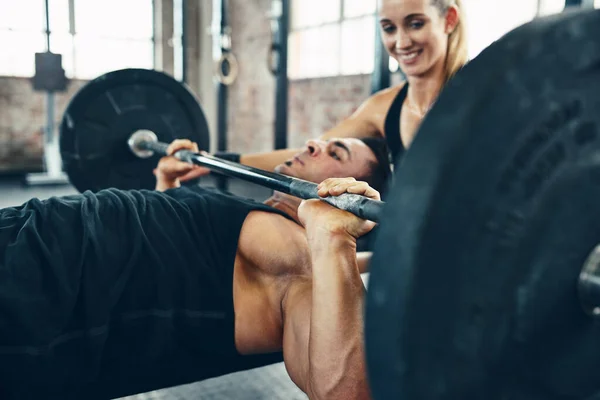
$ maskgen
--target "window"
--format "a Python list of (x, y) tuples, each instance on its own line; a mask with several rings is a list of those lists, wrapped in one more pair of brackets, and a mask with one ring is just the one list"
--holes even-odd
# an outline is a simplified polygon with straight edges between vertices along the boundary
[[(88, 0), (75, 0), (75, 33), (72, 44), (73, 53), (71, 66), (74, 76), (85, 79), (90, 79), (112, 70), (137, 67), (150, 69), (154, 66), (153, 15), (152, 0), (105, 0), (92, 2)], [(57, 0), (63, 2), (67, 0)]]
[(464, 5), (467, 23), (469, 55), (471, 59), (475, 58), (479, 53), (495, 41), (510, 31), (536, 17), (537, 13), (538, 0), (505, 0), (501, 1), (491, 0), (464, 0)]
[(173, 0), (173, 36), (171, 41), (174, 57), (174, 64), (173, 77), (179, 81), (183, 81), (184, 66), (183, 61), (184, 51), (182, 38), (184, 26), (183, 19), (183, 0)]
[[(289, 40), (289, 78), (294, 79), (357, 74), (367, 74), (373, 71), (374, 61), (376, 0), (292, 0), (292, 9), (291, 30)], [(566, 0), (463, 0), (465, 14), (467, 22), (469, 58), (473, 59), (484, 49), (510, 31), (538, 17), (563, 12)], [(390, 70), (397, 71), (398, 63), (390, 57)], [(594, 0), (594, 8), (600, 8), (600, 0)]]
[(374, 67), (375, 37), (375, 30), (376, 28), (374, 15), (367, 17), (344, 20), (341, 24), (341, 50), (340, 75), (362, 74), (371, 73)]
[[(91, 79), (113, 70), (132, 67), (153, 68), (154, 62), (153, 19), (153, 0), (105, 0), (101, 1), (74, 0), (74, 15), (70, 15), (69, 0), (49, 0), (50, 48), (52, 52), (61, 54), (63, 66), (68, 78)], [(17, 1), (0, 1), (0, 75), (19, 76), (28, 77), (34, 74), (34, 53), (46, 51), (45, 20), (45, 0), (19, 0)]]
[[(505, 34), (521, 25), (530, 21), (539, 16), (545, 16), (562, 12), (565, 7), (565, 0), (505, 0), (501, 2), (493, 0), (464, 0), (469, 40), (469, 55), (471, 59), (475, 57), (485, 48)], [(595, 7), (600, 9), (600, 0), (594, 0)]]
[(44, 31), (45, 23), (45, 15), (44, 2), (40, 0), (19, 0), (17, 1), (0, 1), (0, 75), (11, 76), (33, 76), (35, 68), (34, 64), (35, 60), (34, 53), (45, 51), (46, 45)]
[(347, 18), (358, 17), (371, 14), (375, 14), (377, 5), (376, 1), (364, 0), (345, 0), (344, 5), (344, 17)]
[[(289, 39), (289, 78), (294, 79), (373, 73), (374, 61), (376, 0), (292, 0), (291, 29)], [(474, 58), (485, 48), (508, 32), (540, 15), (545, 15), (561, 12), (564, 7), (564, 0), (464, 0), (468, 34), (469, 58)], [(390, 57), (390, 70), (395, 71), (398, 67), (397, 62)]]
[(374, 67), (375, 23), (376, 0), (291, 0), (291, 27), (288, 42), (288, 76), (292, 79), (312, 78), (343, 75), (366, 74), (371, 73)]
[(45, 14), (44, 13), (44, 2), (39, 0), (20, 0), (18, 1), (4, 1), (0, 2), (0, 28), (4, 30), (39, 32), (43, 31)]
[(321, 25), (329, 23), (339, 23), (342, 0), (329, 0), (325, 1), (317, 0), (292, 0), (291, 5), (291, 25), (293, 30), (298, 29)]

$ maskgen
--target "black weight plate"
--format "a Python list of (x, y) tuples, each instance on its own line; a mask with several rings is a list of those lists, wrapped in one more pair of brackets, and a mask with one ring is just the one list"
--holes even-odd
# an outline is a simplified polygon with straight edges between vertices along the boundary
[(89, 82), (70, 101), (60, 125), (60, 149), (65, 171), (73, 185), (81, 192), (88, 190), (95, 191), (110, 187), (122, 189), (154, 189), (155, 178), (152, 172), (159, 159), (158, 155), (145, 159), (138, 158), (131, 153), (127, 145), (128, 138), (137, 130), (144, 129), (153, 131), (160, 141), (168, 143), (177, 138), (187, 138), (197, 143), (201, 149), (209, 149), (209, 133), (206, 118), (196, 98), (186, 86), (165, 74), (154, 70), (134, 69), (125, 69), (108, 73)]
[(366, 345), (369, 380), (375, 399), (444, 400), (587, 399), (600, 390), (600, 327), (583, 311), (577, 295), (577, 278), (587, 257), (600, 240), (600, 10), (571, 12), (534, 21), (511, 32), (472, 60), (448, 85), (424, 121), (415, 140), (398, 170), (374, 248), (366, 307)]

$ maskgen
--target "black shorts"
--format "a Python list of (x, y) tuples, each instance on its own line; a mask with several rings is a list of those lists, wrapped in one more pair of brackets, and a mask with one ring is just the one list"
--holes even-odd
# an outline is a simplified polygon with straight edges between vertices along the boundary
[(282, 353), (260, 356), (242, 356), (235, 350), (233, 297), (232, 293), (233, 267), (240, 229), (247, 214), (254, 209), (274, 211), (261, 204), (210, 191), (182, 188), (165, 192), (109, 190), (41, 201), (32, 200), (19, 207), (0, 210), (0, 398), (52, 398), (69, 399), (112, 398), (181, 384), (281, 361)]

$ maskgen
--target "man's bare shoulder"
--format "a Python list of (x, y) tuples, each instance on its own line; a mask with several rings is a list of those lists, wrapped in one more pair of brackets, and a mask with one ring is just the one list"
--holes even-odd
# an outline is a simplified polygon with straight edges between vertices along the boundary
[(238, 244), (238, 253), (264, 271), (274, 275), (287, 274), (305, 274), (310, 264), (310, 256), (304, 228), (294, 221), (276, 212), (272, 212), (255, 210), (249, 213), (242, 227)]

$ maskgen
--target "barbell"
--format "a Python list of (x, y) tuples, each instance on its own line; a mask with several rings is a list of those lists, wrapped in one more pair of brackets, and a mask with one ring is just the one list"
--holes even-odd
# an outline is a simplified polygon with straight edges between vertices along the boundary
[[(208, 155), (185, 150), (179, 150), (172, 155), (180, 160), (209, 168), (214, 171), (219, 172), (231, 177), (243, 179), (248, 182), (260, 185), (304, 199), (320, 199), (333, 205), (338, 208), (348, 211), (362, 218), (378, 222), (384, 205), (382, 201), (373, 200), (363, 196), (347, 193), (337, 196), (322, 198), (318, 195), (318, 185), (312, 182), (247, 166)], [(155, 133), (148, 130), (139, 130), (130, 137), (127, 143), (131, 151), (139, 158), (147, 158), (157, 154), (164, 156), (168, 154), (168, 143), (159, 142)]]
[[(447, 85), (419, 129), (416, 138), (396, 171), (391, 191), (382, 212), (371, 264), (365, 319), (365, 343), (369, 381), (374, 399), (487, 399), (591, 399), (600, 394), (600, 205), (600, 11), (575, 10), (534, 20), (506, 34), (464, 67)], [(109, 74), (88, 84), (73, 98), (61, 123), (61, 151), (68, 176), (77, 188), (96, 189), (109, 186), (130, 188), (155, 187), (151, 171), (158, 159), (134, 157), (125, 142), (138, 130), (152, 130), (163, 143), (186, 136), (207, 149), (208, 130), (200, 107), (185, 87), (154, 72), (140, 70)]]

